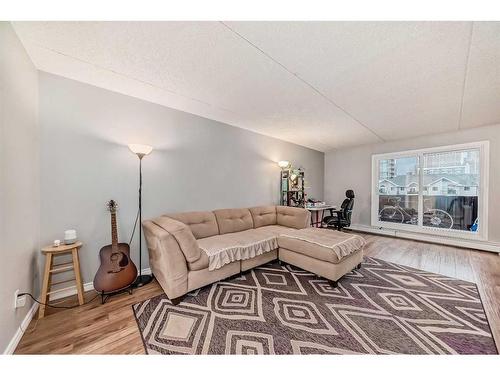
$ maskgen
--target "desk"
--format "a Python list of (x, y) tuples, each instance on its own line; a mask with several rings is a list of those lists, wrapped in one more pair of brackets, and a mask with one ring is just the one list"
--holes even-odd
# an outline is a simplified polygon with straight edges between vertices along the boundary
[(320, 206), (313, 206), (307, 207), (306, 205), (306, 209), (311, 212), (311, 226), (320, 227), (322, 226), (322, 222), (324, 217), (324, 211), (332, 209), (335, 210), (337, 206), (329, 205), (324, 205)]

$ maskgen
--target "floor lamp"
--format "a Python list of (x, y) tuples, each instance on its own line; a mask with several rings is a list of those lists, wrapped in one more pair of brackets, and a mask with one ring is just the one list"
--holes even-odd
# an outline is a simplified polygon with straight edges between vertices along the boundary
[(131, 151), (138, 156), (139, 160), (139, 275), (136, 280), (133, 284), (134, 287), (140, 287), (147, 284), (153, 280), (153, 275), (142, 275), (142, 161), (143, 157), (151, 153), (153, 148), (149, 145), (135, 144), (129, 144), (128, 146)]

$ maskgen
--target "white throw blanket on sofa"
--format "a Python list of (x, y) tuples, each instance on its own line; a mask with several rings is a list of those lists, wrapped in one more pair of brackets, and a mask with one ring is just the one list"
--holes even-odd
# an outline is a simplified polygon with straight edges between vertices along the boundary
[(209, 260), (209, 270), (214, 270), (223, 267), (224, 265), (235, 261), (249, 259), (273, 250), (278, 249), (277, 235), (269, 234), (263, 235), (263, 233), (254, 229), (199, 239), (198, 244), (200, 249), (205, 252)]
[(314, 228), (307, 228), (305, 229), (298, 230), (293, 233), (281, 234), (281, 237), (287, 237), (307, 242), (319, 246), (330, 249), (335, 252), (339, 260), (349, 255), (363, 247), (366, 243), (364, 239), (361, 236), (338, 231), (326, 229)]

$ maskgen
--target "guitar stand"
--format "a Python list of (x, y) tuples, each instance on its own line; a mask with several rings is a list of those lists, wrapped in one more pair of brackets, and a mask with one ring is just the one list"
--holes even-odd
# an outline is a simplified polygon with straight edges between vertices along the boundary
[(124, 292), (128, 292), (130, 296), (133, 292), (133, 287), (131, 284), (130, 286), (124, 289), (118, 291), (107, 293), (100, 293), (101, 297), (101, 304), (105, 304), (109, 297), (120, 294)]

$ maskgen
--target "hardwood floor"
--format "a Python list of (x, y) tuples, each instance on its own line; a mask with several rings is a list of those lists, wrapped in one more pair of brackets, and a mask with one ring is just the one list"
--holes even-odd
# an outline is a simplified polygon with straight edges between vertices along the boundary
[[(156, 281), (146, 286), (134, 291), (133, 295), (124, 294), (112, 297), (106, 304), (101, 305), (99, 297), (88, 304), (70, 310), (47, 308), (45, 318), (41, 320), (33, 319), (16, 349), (16, 354), (61, 354), (65, 353), (82, 354), (143, 354), (144, 350), (141, 338), (131, 308), (132, 304), (163, 293)], [(500, 352), (500, 256), (497, 254), (394, 238), (363, 234), (367, 242), (365, 255), (473, 282), (477, 284), (498, 349)], [(59, 306), (73, 305), (77, 303), (76, 295), (57, 302)], [(85, 296), (86, 302), (95, 296), (95, 292), (87, 292)]]

